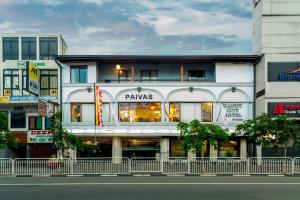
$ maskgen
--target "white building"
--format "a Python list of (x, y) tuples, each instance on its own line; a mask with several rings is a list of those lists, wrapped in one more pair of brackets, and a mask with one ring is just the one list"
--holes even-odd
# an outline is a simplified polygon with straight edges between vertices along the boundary
[[(60, 56), (56, 59), (61, 66), (61, 75), (62, 79), (61, 88), (61, 102), (63, 117), (63, 126), (79, 137), (87, 144), (91, 144), (91, 150), (83, 153), (79, 156), (128, 157), (184, 157), (188, 155), (182, 150), (176, 125), (179, 120), (186, 121), (198, 119), (206, 123), (215, 123), (232, 130), (243, 120), (251, 119), (254, 114), (254, 64), (259, 57), (249, 55), (233, 56), (82, 56), (70, 55), (68, 56)], [(229, 156), (246, 157), (247, 153), (251, 155), (255, 152), (252, 144), (247, 144), (246, 137), (231, 138), (229, 142), (220, 146), (216, 150), (213, 146), (208, 146), (207, 156), (215, 157), (220, 156)], [(95, 101), (94, 88), (95, 84), (99, 86), (103, 94), (103, 126), (95, 126)]]
[[(263, 113), (268, 113), (275, 116), (279, 114), (285, 114), (298, 120), (300, 124), (300, 76), (300, 0), (255, 0), (253, 3), (253, 52), (258, 55), (261, 55), (261, 60), (256, 67), (256, 115)], [(271, 149), (264, 148), (262, 156), (271, 156)], [(289, 156), (299, 155), (295, 149), (288, 149)]]
[[(66, 50), (66, 45), (61, 35), (57, 34), (43, 34), (21, 33), (15, 33), (11, 34), (0, 34), (0, 111), (7, 114), (9, 121), (9, 126), (18, 143), (17, 157), (48, 157), (53, 151), (53, 144), (43, 144), (43, 140), (38, 142), (33, 140), (34, 136), (30, 133), (47, 133), (50, 128), (50, 122), (48, 117), (42, 117), (38, 115), (38, 98), (55, 104), (59, 104), (59, 95), (60, 91), (59, 84), (59, 77), (58, 67), (54, 60), (55, 56), (65, 54)], [(29, 94), (26, 90), (26, 79), (27, 75), (26, 68), (26, 61), (30, 61), (36, 63), (40, 69), (40, 96)]]

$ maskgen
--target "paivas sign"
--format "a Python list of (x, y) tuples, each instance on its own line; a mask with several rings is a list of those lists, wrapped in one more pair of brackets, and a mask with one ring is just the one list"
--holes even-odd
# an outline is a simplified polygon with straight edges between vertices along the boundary
[(223, 103), (222, 106), (219, 118), (219, 121), (235, 123), (241, 122), (245, 120), (246, 120), (247, 113), (248, 113), (246, 109), (247, 109), (247, 107), (245, 103)]
[(279, 115), (286, 115), (289, 117), (295, 118), (299, 118), (300, 116), (300, 102), (269, 102), (268, 105), (268, 113), (274, 116)]
[(38, 96), (40, 91), (40, 71), (37, 65), (34, 63), (28, 61), (26, 62), (27, 78), (27, 91)]
[(51, 132), (51, 130), (29, 130), (27, 133), (27, 143), (53, 143), (53, 136)]

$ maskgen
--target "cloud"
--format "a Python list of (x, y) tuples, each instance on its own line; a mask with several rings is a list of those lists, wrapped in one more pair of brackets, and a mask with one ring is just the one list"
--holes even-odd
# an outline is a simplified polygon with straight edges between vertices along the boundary
[[(68, 52), (72, 54), (212, 54), (251, 53), (251, 19), (244, 14), (251, 9), (245, 0), (226, 0), (226, 2), (218, 0), (180, 1), (140, 0), (47, 0), (1, 0), (0, 32), (59, 32), (64, 36), (69, 48)], [(241, 8), (241, 11), (233, 12), (234, 8)]]

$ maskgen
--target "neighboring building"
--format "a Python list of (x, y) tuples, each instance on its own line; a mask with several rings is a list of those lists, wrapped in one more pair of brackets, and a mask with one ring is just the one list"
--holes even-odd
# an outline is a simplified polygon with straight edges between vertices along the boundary
[[(179, 120), (186, 121), (198, 119), (205, 123), (215, 123), (231, 130), (239, 123), (254, 116), (254, 66), (259, 57), (252, 55), (206, 56), (91, 56), (69, 55), (67, 56), (58, 56), (57, 61), (60, 65), (62, 81), (61, 86), (61, 102), (63, 117), (63, 126), (82, 140), (86, 145), (90, 145), (91, 149), (79, 154), (82, 156), (127, 157), (157, 157), (161, 156), (165, 159), (169, 157), (184, 157), (188, 154), (182, 150), (176, 125)], [(244, 157), (255, 154), (255, 146), (244, 137), (231, 138), (228, 143), (219, 146), (217, 150), (208, 145), (206, 155), (211, 157), (226, 156)], [(102, 118), (102, 126), (95, 126), (95, 100), (94, 85), (99, 86), (103, 95), (102, 102), (103, 107)]]
[[(254, 54), (262, 55), (261, 60), (256, 67), (256, 115), (263, 113), (268, 113), (275, 116), (279, 114), (285, 114), (298, 120), (300, 125), (300, 12), (300, 1), (294, 0), (255, 0), (253, 4), (253, 50)], [(264, 148), (262, 156), (270, 156), (271, 152), (269, 148)], [(290, 149), (288, 152), (290, 156), (298, 154), (295, 149)]]
[[(39, 34), (17, 33), (13, 34), (0, 34), (0, 84), (0, 111), (5, 112), (8, 116), (9, 122), (9, 126), (18, 143), (18, 147), (15, 157), (46, 157), (53, 153), (53, 143), (47, 143), (43, 144), (42, 140), (36, 142), (35, 134), (48, 134), (50, 127), (49, 117), (41, 117), (38, 113), (38, 99), (48, 102), (48, 106), (54, 108), (59, 102), (59, 95), (60, 91), (59, 84), (59, 74), (58, 67), (54, 60), (55, 56), (65, 54), (66, 50), (66, 45), (61, 35), (57, 34)], [(40, 96), (35, 96), (29, 93), (25, 90), (26, 86), (26, 61), (36, 62), (40, 69)]]

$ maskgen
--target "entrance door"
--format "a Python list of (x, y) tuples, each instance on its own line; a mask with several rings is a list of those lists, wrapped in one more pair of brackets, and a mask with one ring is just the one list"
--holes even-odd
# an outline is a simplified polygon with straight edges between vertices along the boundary
[(122, 142), (122, 156), (131, 158), (134, 157), (153, 157), (157, 158), (160, 157), (160, 139), (123, 139)]

